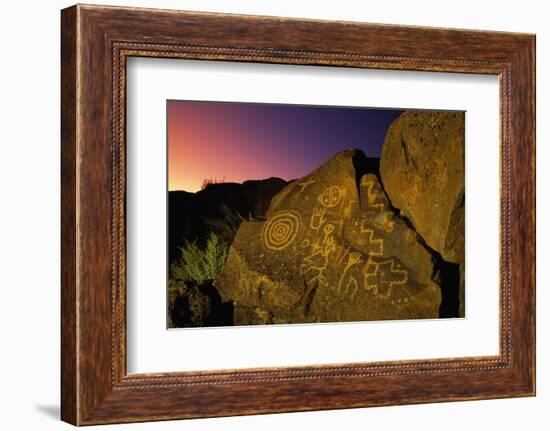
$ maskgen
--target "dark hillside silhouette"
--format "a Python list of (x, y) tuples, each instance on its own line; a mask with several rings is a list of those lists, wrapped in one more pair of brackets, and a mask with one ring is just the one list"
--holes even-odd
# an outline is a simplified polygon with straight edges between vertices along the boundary
[(235, 183), (215, 183), (207, 185), (204, 189), (196, 193), (191, 193), (183, 191), (170, 191), (168, 199), (168, 230), (169, 245), (168, 256), (170, 265), (180, 256), (179, 249), (187, 242), (192, 242), (196, 241), (199, 245), (203, 245), (213, 227), (208, 223), (215, 219), (223, 220), (225, 216), (223, 212), (223, 206), (246, 219), (250, 217), (256, 219), (260, 219), (264, 217), (272, 198), (276, 194), (288, 183), (284, 180), (275, 177), (262, 180), (249, 180), (241, 184)]

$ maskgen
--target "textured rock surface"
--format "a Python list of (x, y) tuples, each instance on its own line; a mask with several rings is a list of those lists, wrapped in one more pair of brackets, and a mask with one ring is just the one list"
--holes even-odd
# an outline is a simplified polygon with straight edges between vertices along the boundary
[(201, 291), (200, 287), (190, 283), (178, 282), (171, 280), (169, 284), (169, 300), (171, 313), (169, 314), (171, 327), (189, 327), (204, 326), (204, 323), (211, 311), (211, 301), (207, 295)]
[[(404, 113), (392, 123), (386, 136), (380, 162), (380, 174), (384, 188), (394, 207), (400, 210), (411, 222), (415, 229), (423, 238), (429, 246), (441, 254), (445, 261), (461, 264), (460, 298), (463, 305), (464, 291), (464, 163), (464, 113), (411, 111)], [(464, 308), (461, 304), (460, 316), (464, 314)]]
[(402, 211), (429, 246), (439, 252), (446, 261), (458, 263), (462, 257), (464, 233), (464, 114), (447, 112), (415, 112), (404, 112), (389, 128), (383, 147), (380, 163), (380, 174), (384, 188), (394, 206)]
[(201, 284), (191, 281), (180, 281), (170, 280), (168, 289), (169, 311), (168, 315), (169, 319), (169, 327), (194, 327), (225, 326), (233, 324), (233, 305), (230, 303), (222, 303), (219, 295), (217, 291), (212, 285), (211, 279)]
[(441, 299), (440, 287), (432, 278), (434, 268), (431, 254), (421, 243), (416, 232), (392, 211), (376, 175), (372, 174), (372, 161), (356, 150), (346, 150), (338, 154), (307, 176), (290, 183), (273, 198), (265, 221), (242, 223), (231, 247), (226, 265), (216, 280), (215, 285), (224, 301), (234, 301), (234, 324), (251, 324), (430, 318), (438, 318)]

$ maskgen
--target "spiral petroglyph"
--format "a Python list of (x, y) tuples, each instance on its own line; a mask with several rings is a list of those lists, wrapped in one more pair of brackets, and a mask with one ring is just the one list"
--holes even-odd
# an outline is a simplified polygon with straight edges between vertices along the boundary
[(263, 242), (266, 248), (277, 251), (282, 250), (289, 246), (294, 240), (300, 226), (300, 216), (298, 212), (292, 211), (284, 211), (276, 214), (263, 225), (262, 236)]

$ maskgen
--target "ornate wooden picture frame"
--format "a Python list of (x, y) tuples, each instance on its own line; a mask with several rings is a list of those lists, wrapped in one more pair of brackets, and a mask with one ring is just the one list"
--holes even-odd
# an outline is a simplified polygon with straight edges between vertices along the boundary
[[(78, 5), (62, 11), (61, 45), (62, 233), (61, 417), (64, 421), (79, 425), (359, 407), (525, 396), (535, 395), (535, 39), (534, 35), (354, 23)], [(500, 84), (501, 215), (500, 228), (500, 355), (494, 356), (237, 370), (143, 374), (126, 373), (126, 262), (125, 258), (126, 124), (126, 59), (134, 56), (185, 59), (334, 66), (376, 69), (454, 72), (498, 75)]]

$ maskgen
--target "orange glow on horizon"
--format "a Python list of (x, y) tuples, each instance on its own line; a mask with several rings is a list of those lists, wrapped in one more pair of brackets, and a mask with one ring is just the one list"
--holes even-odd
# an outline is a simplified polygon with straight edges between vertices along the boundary
[(244, 103), (185, 101), (167, 101), (168, 163), (168, 190), (200, 191), (204, 180), (242, 183), (247, 180), (255, 180), (277, 177), (287, 180), (297, 179), (307, 174), (338, 152), (348, 148), (360, 148), (369, 156), (378, 158), (388, 125), (403, 111), (364, 108)]

